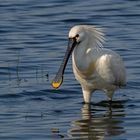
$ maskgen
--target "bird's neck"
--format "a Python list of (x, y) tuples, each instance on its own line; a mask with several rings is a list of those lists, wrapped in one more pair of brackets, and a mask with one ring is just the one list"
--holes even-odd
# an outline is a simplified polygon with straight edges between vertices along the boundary
[(80, 61), (84, 59), (88, 54), (89, 56), (89, 52), (92, 51), (92, 54), (94, 51), (95, 55), (97, 51), (98, 53), (101, 49), (94, 40), (87, 40), (81, 43), (77, 46), (74, 48), (74, 50), (73, 54), (75, 58), (75, 59)]
[[(86, 69), (91, 62), (91, 60), (95, 61), (93, 60), (96, 59), (96, 51), (97, 53), (98, 49), (96, 47), (95, 45), (94, 47), (94, 43), (91, 44), (87, 42), (82, 42), (82, 43), (75, 47), (72, 55), (73, 63), (75, 63), (75, 66), (79, 69), (83, 70)], [(93, 58), (89, 59), (90, 58), (91, 50), (93, 54), (94, 53), (95, 55), (92, 55), (92, 57)], [(94, 57), (95, 56), (95, 59)]]
[(88, 48), (85, 42), (83, 42), (81, 43), (74, 48), (73, 54), (76, 61), (80, 61), (84, 59), (82, 58), (85, 57), (86, 53), (86, 52)]

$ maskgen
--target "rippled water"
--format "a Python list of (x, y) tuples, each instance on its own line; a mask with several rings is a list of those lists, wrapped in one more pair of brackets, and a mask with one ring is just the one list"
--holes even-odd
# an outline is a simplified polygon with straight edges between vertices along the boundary
[[(81, 1), (51, 0), (17, 0), (1, 0), (0, 5), (0, 91), (0, 139), (11, 140), (54, 140), (58, 139), (93, 140), (139, 140), (140, 134), (140, 96), (139, 92), (140, 88), (140, 40), (140, 1), (136, 0), (119, 0), (115, 1), (107, 0), (100, 1), (92, 0)], [(92, 100), (93, 102), (91, 106), (85, 105), (82, 102), (81, 88), (74, 78), (71, 67), (71, 60), (67, 68), (63, 84), (60, 90), (53, 90), (50, 85), (51, 80), (55, 76), (67, 46), (67, 35), (70, 28), (77, 24), (92, 24), (104, 28), (107, 40), (105, 47), (112, 49), (119, 53), (124, 59), (127, 70), (127, 85), (125, 89), (117, 91), (114, 97), (114, 102), (110, 105), (107, 101), (106, 97), (102, 92), (94, 93)]]

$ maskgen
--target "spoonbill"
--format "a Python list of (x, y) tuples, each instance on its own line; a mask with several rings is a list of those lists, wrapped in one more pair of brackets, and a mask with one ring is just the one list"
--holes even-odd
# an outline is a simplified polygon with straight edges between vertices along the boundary
[(91, 101), (91, 97), (92, 93), (96, 90), (101, 90), (105, 92), (107, 96), (109, 101), (112, 101), (112, 98), (115, 91), (116, 90), (126, 85), (126, 75), (124, 63), (120, 55), (117, 53), (109, 49), (103, 48), (104, 38), (104, 33), (103, 33), (101, 28), (97, 28), (96, 26), (88, 25), (77, 25), (73, 27), (72, 27), (69, 32), (69, 38), (68, 47), (67, 49), (63, 60), (57, 74), (52, 82), (52, 86), (55, 88), (59, 88), (63, 81), (63, 77), (66, 66), (66, 65), (71, 54), (72, 52), (72, 64), (73, 70), (75, 77), (80, 84), (82, 89), (84, 102), (86, 103), (90, 103)]

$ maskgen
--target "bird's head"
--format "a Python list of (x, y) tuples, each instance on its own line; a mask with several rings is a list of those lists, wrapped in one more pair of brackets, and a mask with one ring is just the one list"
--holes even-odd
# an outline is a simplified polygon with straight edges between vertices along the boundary
[(62, 63), (57, 74), (52, 83), (52, 85), (54, 88), (58, 88), (62, 84), (64, 71), (69, 58), (71, 54), (75, 47), (79, 46), (84, 42), (85, 42), (94, 46), (102, 46), (102, 42), (104, 39), (103, 34), (99, 28), (95, 28), (94, 26), (84, 25), (79, 25), (72, 27), (70, 31), (69, 32), (69, 38), (68, 47), (66, 52)]
[(81, 42), (85, 40), (87, 37), (86, 36), (86, 32), (84, 28), (84, 26), (75, 26), (72, 28), (71, 29), (69, 32), (69, 41), (73, 43), (75, 42), (75, 45), (77, 45)]
[[(87, 44), (92, 46), (93, 47), (102, 47), (102, 42), (104, 42), (104, 34), (103, 34), (101, 29), (94, 26), (88, 25), (79, 25), (72, 27), (70, 31), (69, 32), (69, 44), (75, 43), (73, 44), (76, 46), (81, 43), (85, 42), (85, 46), (86, 44), (87, 46), (86, 42)], [(91, 43), (89, 44), (89, 42)]]

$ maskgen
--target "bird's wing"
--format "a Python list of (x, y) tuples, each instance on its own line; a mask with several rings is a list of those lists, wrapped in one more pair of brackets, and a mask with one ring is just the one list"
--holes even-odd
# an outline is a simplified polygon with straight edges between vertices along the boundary
[(112, 51), (107, 51), (107, 53), (102, 54), (97, 60), (97, 71), (101, 77), (102, 78), (107, 82), (110, 84), (116, 85), (117, 86), (121, 86), (125, 85), (125, 70), (123, 62), (120, 56), (114, 52)]
[(111, 61), (111, 67), (112, 73), (114, 77), (114, 83), (113, 84), (117, 86), (122, 86), (126, 85), (126, 76), (125, 67), (123, 61), (119, 55), (117, 54), (118, 55), (113, 55)]

